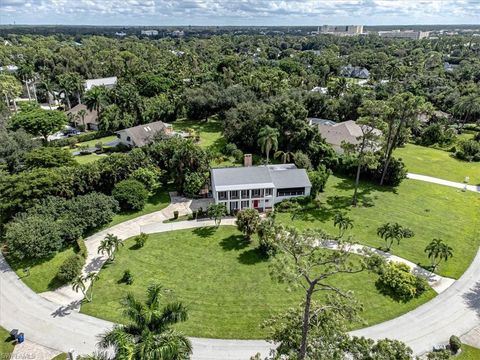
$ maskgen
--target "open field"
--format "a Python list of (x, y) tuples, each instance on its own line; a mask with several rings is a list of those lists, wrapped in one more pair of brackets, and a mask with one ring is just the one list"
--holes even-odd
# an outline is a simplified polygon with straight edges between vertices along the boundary
[(387, 222), (397, 222), (412, 229), (416, 236), (402, 241), (400, 245), (394, 244), (391, 252), (426, 267), (430, 263), (423, 250), (433, 238), (441, 238), (454, 249), (454, 256), (446, 263), (442, 263), (436, 271), (443, 276), (458, 278), (466, 269), (473, 259), (480, 243), (480, 198), (479, 194), (413, 180), (404, 180), (397, 190), (368, 183), (361, 183), (359, 207), (354, 208), (350, 205), (353, 192), (353, 182), (348, 179), (330, 176), (325, 192), (318, 195), (321, 202), (320, 207), (306, 210), (296, 215), (293, 221), (290, 213), (278, 213), (278, 221), (300, 229), (313, 228), (321, 228), (336, 235), (338, 231), (333, 225), (333, 217), (337, 211), (345, 212), (354, 222), (354, 228), (346, 232), (346, 236), (351, 236), (357, 242), (376, 247), (384, 246), (383, 241), (377, 236), (376, 231), (379, 226)]
[[(157, 282), (172, 290), (175, 298), (185, 303), (189, 310), (189, 320), (178, 327), (188, 335), (205, 337), (246, 339), (251, 338), (262, 338), (266, 333), (259, 325), (274, 313), (286, 310), (290, 307), (298, 305), (302, 297), (302, 293), (298, 291), (288, 292), (286, 287), (271, 280), (269, 273), (269, 262), (258, 253), (255, 243), (247, 244), (236, 228), (229, 226), (222, 226), (217, 229), (213, 227), (154, 234), (150, 236), (145, 247), (136, 250), (133, 239), (127, 240), (125, 246), (120, 250), (114, 263), (106, 266), (100, 273), (100, 280), (95, 284), (94, 302), (82, 305), (82, 312), (98, 317), (115, 321), (123, 321), (119, 302), (128, 291), (142, 299), (145, 289), (151, 282)], [(333, 280), (342, 288), (353, 290), (360, 301), (366, 305), (362, 316), (371, 324), (393, 318), (414, 308), (432, 298), (435, 294), (430, 290), (419, 298), (407, 303), (399, 303), (379, 293), (375, 286), (377, 275), (366, 272), (355, 275), (339, 276)], [(119, 282), (123, 274), (129, 268), (135, 279), (131, 286)]]
[(397, 149), (394, 154), (403, 160), (409, 172), (414, 173), (431, 176), (447, 180), (459, 182), (463, 182), (466, 176), (470, 177), (470, 184), (480, 184), (480, 162), (470, 162), (460, 161), (453, 157), (451, 153), (441, 150), (411, 144), (407, 144), (405, 147)]

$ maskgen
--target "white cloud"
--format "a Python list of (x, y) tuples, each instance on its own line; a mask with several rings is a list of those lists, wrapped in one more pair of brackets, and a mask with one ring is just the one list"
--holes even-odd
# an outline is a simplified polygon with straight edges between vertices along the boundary
[[(324, 23), (336, 24), (343, 23), (385, 24), (392, 23), (478, 23), (480, 18), (480, 0), (267, 0), (131, 0), (0, 0), (0, 24), (13, 21), (35, 23), (91, 24), (103, 25), (114, 24), (149, 24), (164, 25), (172, 23), (179, 24), (217, 24), (222, 25), (277, 24), (308, 25)], [(1, 16), (7, 12), (9, 16)]]

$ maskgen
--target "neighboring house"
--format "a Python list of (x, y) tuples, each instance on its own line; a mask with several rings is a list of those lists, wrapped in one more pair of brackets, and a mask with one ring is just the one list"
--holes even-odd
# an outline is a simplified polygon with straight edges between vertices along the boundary
[(158, 30), (142, 30), (141, 33), (141, 35), (152, 36), (157, 36), (158, 34)]
[(444, 62), (444, 70), (448, 72), (452, 72), (460, 66), (461, 65), (456, 64), (452, 64), (447, 62)]
[(317, 92), (323, 94), (327, 94), (328, 92), (328, 88), (324, 87), (318, 87), (318, 86), (313, 88), (309, 91), (313, 92)]
[[(343, 122), (339, 123), (335, 123), (331, 125), (327, 123), (321, 124), (316, 125), (320, 133), (327, 143), (331, 145), (334, 150), (338, 153), (343, 153), (342, 143), (345, 143), (357, 145), (360, 141), (359, 138), (363, 136), (362, 130), (360, 126), (355, 123), (355, 121), (350, 120)], [(379, 136), (382, 134), (380, 130), (374, 130)]]
[[(75, 116), (75, 120), (74, 122), (77, 126), (81, 125), (85, 125), (85, 130), (98, 130), (98, 114), (96, 110), (91, 110), (93, 111), (88, 110), (87, 106), (83, 104), (79, 104), (74, 107), (71, 110), (67, 111), (67, 115), (71, 114), (71, 116)], [(85, 110), (85, 115), (83, 119), (78, 113), (82, 110)]]
[(341, 70), (341, 75), (346, 77), (362, 79), (368, 79), (370, 75), (369, 71), (365, 68), (349, 65), (344, 67)]
[(15, 73), (18, 69), (19, 68), (15, 65), (8, 65), (4, 66), (0, 66), (0, 72), (4, 72)]
[(87, 79), (85, 82), (85, 90), (87, 91), (91, 89), (96, 86), (103, 86), (108, 88), (112, 88), (116, 85), (117, 81), (117, 77), (115, 76), (113, 77), (104, 78), (92, 79)]
[(259, 211), (273, 210), (275, 204), (287, 199), (302, 196), (310, 196), (311, 184), (305, 169), (298, 169), (294, 164), (281, 164), (279, 165), (255, 166), (220, 168), (215, 168), (211, 169), (211, 187), (215, 204), (224, 204), (229, 212), (249, 208), (257, 209)]
[(311, 117), (313, 118), (307, 118), (307, 120), (309, 123), (309, 125), (329, 125), (331, 126), (336, 124), (336, 122), (331, 120), (323, 119), (319, 118), (315, 118)]
[(141, 147), (148, 144), (152, 142), (155, 135), (161, 133), (169, 136), (173, 134), (172, 126), (168, 124), (161, 121), (145, 124), (117, 131), (116, 134), (121, 143), (128, 146), (133, 147)]

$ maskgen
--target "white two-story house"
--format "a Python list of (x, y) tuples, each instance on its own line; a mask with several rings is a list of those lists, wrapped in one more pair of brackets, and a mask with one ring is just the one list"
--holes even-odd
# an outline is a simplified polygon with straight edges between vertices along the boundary
[(252, 208), (262, 211), (273, 210), (275, 204), (289, 198), (310, 195), (311, 185), (307, 173), (304, 169), (298, 169), (294, 164), (280, 164), (278, 165), (256, 166), (221, 168), (217, 168), (211, 169), (211, 187), (214, 199), (216, 204), (225, 204), (227, 210), (231, 212), (247, 208)]

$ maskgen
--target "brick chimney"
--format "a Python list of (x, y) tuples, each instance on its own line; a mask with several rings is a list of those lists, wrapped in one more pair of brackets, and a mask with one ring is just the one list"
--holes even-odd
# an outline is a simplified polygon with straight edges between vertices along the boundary
[(252, 165), (252, 154), (245, 154), (244, 157), (244, 166), (247, 167), (251, 167)]

